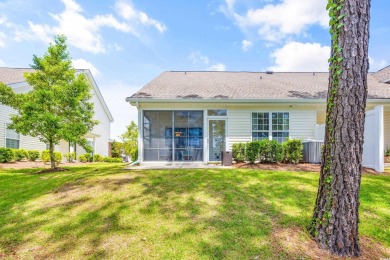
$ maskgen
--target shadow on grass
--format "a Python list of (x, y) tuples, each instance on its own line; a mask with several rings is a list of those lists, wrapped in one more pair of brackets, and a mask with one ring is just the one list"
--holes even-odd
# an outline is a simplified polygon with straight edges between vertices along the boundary
[[(294, 183), (303, 183), (310, 188), (315, 186), (317, 179), (316, 175), (305, 174), (261, 172), (257, 171), (222, 170), (214, 171), (195, 170), (185, 174), (176, 174), (161, 172), (153, 172), (145, 186), (144, 196), (151, 194), (155, 199), (141, 210), (141, 214), (152, 214), (158, 212), (168, 218), (175, 217), (177, 221), (184, 222), (189, 228), (184, 229), (181, 233), (176, 234), (177, 238), (183, 237), (185, 232), (196, 232), (201, 234), (210, 230), (215, 230), (215, 236), (201, 241), (199, 255), (214, 258), (242, 258), (242, 252), (246, 252), (246, 256), (253, 257), (259, 254), (263, 257), (271, 257), (273, 249), (269, 239), (273, 227), (277, 225), (285, 225), (289, 226), (304, 225), (308, 222), (316, 192), (315, 188), (311, 190), (298, 188)], [(209, 205), (198, 196), (199, 193), (204, 194), (212, 201), (218, 201), (215, 206), (208, 209), (216, 211), (211, 216), (204, 218), (207, 213), (202, 211)]]
[[(0, 258), (2, 253), (8, 256), (15, 254), (21, 258), (25, 257), (24, 252), (37, 258), (69, 257), (82, 258), (140, 258), (144, 257), (169, 258), (242, 259), (286, 257), (280, 248), (276, 249), (272, 239), (273, 230), (285, 227), (305, 227), (310, 219), (317, 189), (318, 174), (310, 173), (280, 172), (249, 170), (180, 170), (160, 171), (156, 170), (132, 172), (123, 170), (119, 167), (90, 167), (70, 168), (70, 172), (41, 175), (27, 175), (28, 171), (0, 173), (0, 189), (5, 188), (6, 192), (0, 195)], [(369, 185), (378, 185), (375, 178), (369, 179), (366, 184), (368, 189), (373, 189)], [(373, 195), (363, 193), (363, 201), (368, 203)]]

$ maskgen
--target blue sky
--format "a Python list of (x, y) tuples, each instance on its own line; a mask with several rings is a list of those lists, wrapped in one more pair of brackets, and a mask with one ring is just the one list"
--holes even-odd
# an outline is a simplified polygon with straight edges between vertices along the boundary
[[(99, 87), (115, 119), (112, 129), (112, 138), (117, 138), (131, 121), (137, 119), (136, 109), (125, 102), (126, 98), (164, 71), (177, 70), (280, 71), (327, 71), (327, 60), (329, 55), (330, 37), (328, 31), (328, 18), (325, 8), (327, 0), (256, 0), (221, 0), (173, 1), (107, 0), (103, 1), (89, 0), (0, 0), (0, 67), (29, 67), (33, 54), (42, 56), (55, 34), (65, 34), (68, 38), (69, 49), (76, 68), (90, 68)], [(375, 71), (389, 64), (390, 60), (389, 42), (390, 38), (390, 24), (388, 17), (390, 6), (387, 0), (373, 0), (371, 4), (370, 46), (369, 54), (371, 71)]]

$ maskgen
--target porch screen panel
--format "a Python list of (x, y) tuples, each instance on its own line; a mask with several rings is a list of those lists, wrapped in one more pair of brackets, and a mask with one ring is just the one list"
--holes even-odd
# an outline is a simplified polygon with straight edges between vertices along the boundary
[(175, 111), (174, 114), (174, 161), (203, 161), (203, 111)]
[(172, 161), (172, 111), (144, 111), (143, 139), (144, 151), (144, 161)]
[(203, 111), (143, 111), (143, 148), (144, 152), (143, 159), (145, 161), (203, 161)]

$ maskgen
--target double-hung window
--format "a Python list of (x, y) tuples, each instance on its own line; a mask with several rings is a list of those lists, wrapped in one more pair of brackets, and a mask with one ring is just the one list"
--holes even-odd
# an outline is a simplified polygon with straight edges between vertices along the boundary
[(13, 129), (9, 129), (7, 123), (6, 128), (6, 148), (12, 148), (19, 149), (20, 147), (20, 134), (19, 134)]
[(258, 140), (269, 139), (276, 140), (279, 142), (284, 142), (289, 136), (289, 112), (253, 112), (252, 115), (252, 140)]

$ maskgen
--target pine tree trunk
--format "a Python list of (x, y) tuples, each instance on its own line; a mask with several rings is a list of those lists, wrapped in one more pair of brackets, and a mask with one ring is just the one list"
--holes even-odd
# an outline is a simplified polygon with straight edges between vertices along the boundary
[(319, 187), (311, 225), (309, 230), (321, 248), (326, 249), (337, 255), (344, 256), (359, 256), (361, 252), (359, 244), (358, 228), (359, 216), (358, 212), (360, 184), (361, 180), (363, 143), (364, 139), (364, 127), (367, 90), (369, 20), (370, 0), (329, 0), (343, 7), (338, 11), (337, 16), (345, 14), (341, 21), (343, 25), (337, 39), (332, 39), (332, 57), (337, 51), (335, 44), (336, 40), (341, 50), (340, 75), (335, 75), (331, 60), (327, 109), (325, 142), (323, 150)]
[(51, 168), (53, 170), (56, 168), (54, 152), (54, 143), (50, 141), (49, 144), (49, 152), (50, 156)]

